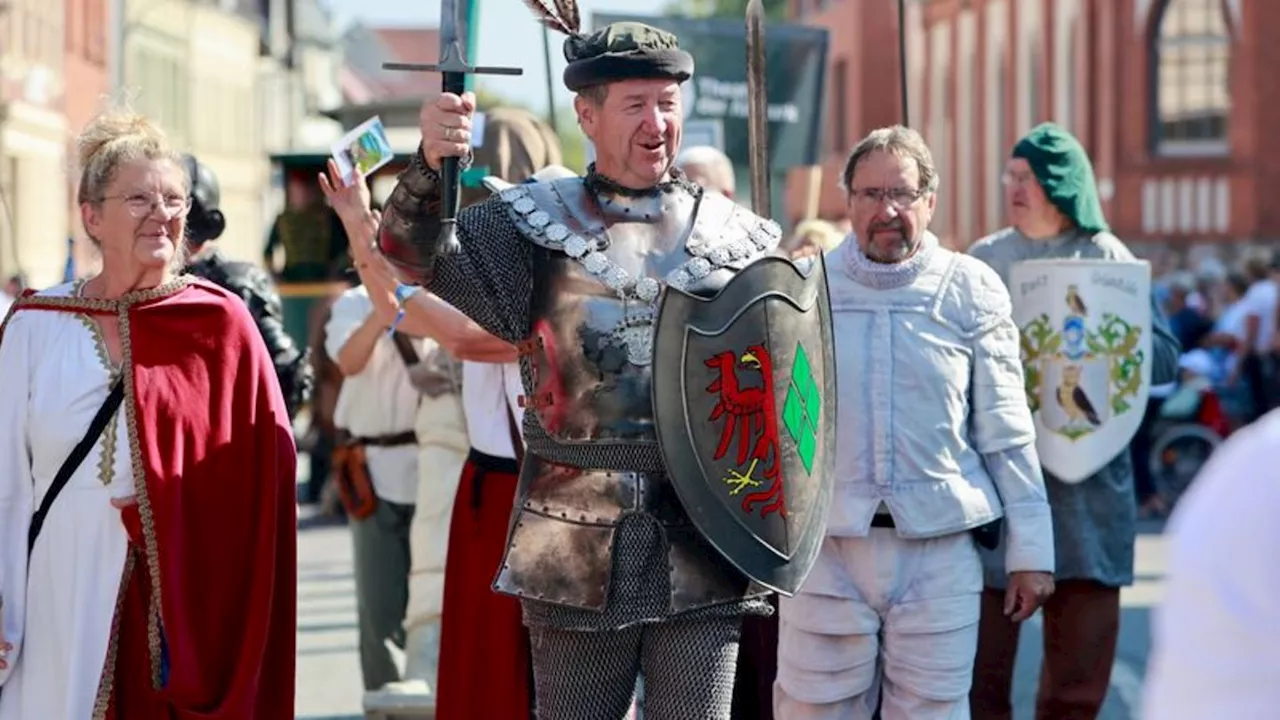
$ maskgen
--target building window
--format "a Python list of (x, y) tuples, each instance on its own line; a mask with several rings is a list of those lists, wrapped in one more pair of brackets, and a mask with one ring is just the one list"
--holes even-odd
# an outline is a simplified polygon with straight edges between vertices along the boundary
[(833, 152), (842, 156), (849, 151), (847, 119), (847, 60), (839, 59), (834, 64), (832, 75), (832, 91), (831, 95), (833, 107), (830, 116), (832, 125), (831, 132), (831, 141), (833, 145)]
[(1230, 32), (1222, 0), (1169, 0), (1164, 6), (1152, 44), (1153, 139), (1156, 151), (1165, 154), (1221, 154), (1227, 151), (1227, 127), (1230, 104), (1229, 78)]

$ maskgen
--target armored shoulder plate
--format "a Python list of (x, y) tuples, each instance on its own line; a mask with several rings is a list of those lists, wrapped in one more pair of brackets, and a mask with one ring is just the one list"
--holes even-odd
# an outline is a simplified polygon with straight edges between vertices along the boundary
[[(567, 178), (550, 182), (526, 184), (510, 188), (499, 194), (514, 224), (524, 237), (538, 246), (567, 255), (582, 263), (588, 271), (614, 290), (621, 290), (634, 282), (637, 296), (646, 301), (655, 300), (660, 289), (657, 279), (641, 278), (633, 281), (625, 271), (613, 264), (603, 252), (608, 246), (605, 218), (596, 206), (579, 178)], [(685, 224), (684, 248), (691, 257), (664, 277), (667, 284), (682, 289), (688, 289), (717, 269), (741, 269), (754, 260), (774, 252), (781, 240), (781, 229), (775, 222), (760, 218), (720, 194), (704, 193), (690, 199), (690, 223)], [(672, 192), (686, 192), (678, 188)]]

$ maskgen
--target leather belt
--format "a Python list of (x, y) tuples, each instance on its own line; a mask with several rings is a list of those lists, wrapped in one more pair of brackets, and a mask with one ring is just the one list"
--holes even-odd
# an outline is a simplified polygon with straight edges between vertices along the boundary
[(478, 512), (482, 504), (482, 489), (485, 480), (490, 473), (519, 477), (520, 465), (514, 458), (505, 458), (489, 455), (472, 447), (469, 452), (467, 462), (474, 466), (471, 480), (472, 486), (471, 509)]
[(353, 437), (350, 442), (368, 447), (389, 447), (409, 445), (418, 445), (418, 439), (415, 431), (406, 431), (399, 433), (379, 436), (367, 437)]

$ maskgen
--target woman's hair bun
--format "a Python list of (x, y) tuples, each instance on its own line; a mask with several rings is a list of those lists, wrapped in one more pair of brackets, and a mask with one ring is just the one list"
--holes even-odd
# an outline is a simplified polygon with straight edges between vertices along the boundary
[(162, 130), (143, 115), (127, 110), (113, 110), (98, 115), (86, 126), (77, 138), (77, 152), (80, 168), (88, 168), (96, 155), (106, 146), (123, 139), (130, 138), (152, 142), (161, 146), (165, 145), (166, 138)]

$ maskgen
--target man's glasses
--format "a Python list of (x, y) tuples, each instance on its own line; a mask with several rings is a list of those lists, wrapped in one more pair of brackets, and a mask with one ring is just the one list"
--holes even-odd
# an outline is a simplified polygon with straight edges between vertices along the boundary
[(926, 194), (921, 190), (906, 188), (854, 188), (850, 194), (858, 203), (868, 207), (874, 207), (886, 202), (897, 209), (906, 209)]
[(1025, 172), (1015, 173), (1011, 171), (1007, 171), (1002, 174), (1001, 179), (1002, 185), (1009, 186), (1023, 187), (1027, 186), (1035, 180), (1034, 174)]

